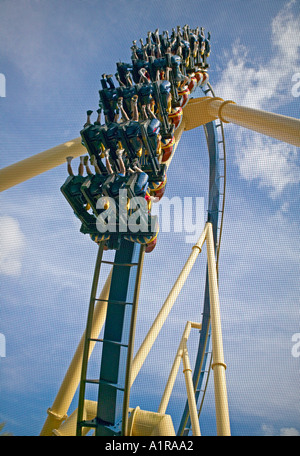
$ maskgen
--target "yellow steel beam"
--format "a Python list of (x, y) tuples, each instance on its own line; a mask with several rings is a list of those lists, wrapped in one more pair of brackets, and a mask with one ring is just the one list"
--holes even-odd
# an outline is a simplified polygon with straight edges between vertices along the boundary
[(212, 367), (214, 375), (215, 403), (217, 431), (218, 436), (230, 436), (230, 426), (226, 381), (225, 371), (226, 369), (226, 365), (224, 361), (223, 346), (221, 323), (218, 285), (216, 267), (214, 247), (213, 232), (211, 223), (207, 223), (206, 240), (208, 268), (210, 305), (211, 321), (212, 353), (213, 355), (213, 362)]
[(186, 131), (197, 127), (218, 118), (225, 123), (232, 123), (296, 146), (300, 148), (300, 120), (298, 119), (247, 107), (237, 105), (234, 101), (228, 100), (224, 101), (222, 98), (214, 97), (205, 97), (197, 99), (191, 99), (184, 109), (184, 128)]
[[(45, 172), (65, 163), (66, 163), (66, 156), (72, 156), (75, 158), (88, 152), (81, 142), (81, 136), (72, 140), (27, 158), (1, 169), (0, 170), (0, 192), (8, 189)], [(168, 168), (169, 166), (184, 129), (184, 124), (182, 123), (175, 132), (175, 145), (171, 156), (166, 164)]]
[(193, 434), (193, 436), (200, 436), (201, 434), (198, 415), (197, 410), (197, 406), (195, 397), (195, 393), (193, 384), (192, 371), (190, 364), (187, 347), (186, 340), (183, 340), (183, 350), (182, 357), (184, 370), (183, 371), (185, 378), (189, 408), (191, 423)]
[(181, 290), (184, 285), (197, 258), (201, 251), (205, 239), (207, 227), (205, 227), (196, 244), (192, 248), (192, 250), (184, 266), (165, 301), (155, 319), (144, 340), (138, 350), (133, 360), (131, 368), (131, 385), (133, 384), (140, 370), (152, 347), (169, 314)]
[(188, 321), (187, 323), (178, 348), (173, 364), (160, 404), (158, 409), (158, 413), (165, 414), (177, 375), (181, 361), (182, 360), (184, 369), (183, 370), (185, 378), (187, 393), (193, 436), (200, 436), (201, 434), (197, 410), (197, 406), (196, 402), (191, 369), (190, 364), (187, 347), (187, 340), (188, 340), (191, 328), (196, 328), (201, 330), (201, 324)]
[(81, 136), (72, 140), (22, 160), (6, 167), (0, 170), (0, 192), (21, 183), (58, 166), (66, 162), (66, 157), (69, 156), (77, 157), (86, 153), (86, 150), (81, 143)]
[(170, 415), (141, 410), (138, 406), (134, 409), (130, 409), (131, 414), (129, 420), (129, 430), (128, 435), (136, 437), (143, 436), (141, 437), (148, 436), (176, 436), (175, 430), (173, 424), (172, 419)]
[[(175, 150), (178, 144), (183, 131), (187, 131), (209, 122), (218, 118), (226, 123), (230, 122), (244, 127), (293, 145), (300, 147), (300, 120), (290, 117), (241, 106), (230, 100), (225, 101), (221, 98), (215, 97), (204, 97), (196, 99), (190, 99), (183, 111), (183, 118), (180, 126), (175, 133)], [(8, 166), (0, 170), (0, 192), (5, 190), (65, 163), (67, 156), (77, 157), (87, 152), (81, 142), (81, 136), (72, 140), (57, 146)], [(173, 157), (174, 151), (167, 164), (168, 167)]]
[[(82, 361), (85, 337), (85, 332), (82, 337), (72, 360), (55, 399), (51, 408), (47, 410), (48, 415), (40, 434), (42, 436), (51, 436), (53, 429), (58, 429), (63, 421), (67, 418), (67, 413), (77, 389), (80, 380), (82, 365)], [(94, 310), (93, 326), (92, 327), (91, 338), (95, 339), (98, 338), (106, 318), (107, 302), (109, 295), (112, 271), (110, 271)], [(96, 342), (91, 342), (89, 355), (90, 357)]]

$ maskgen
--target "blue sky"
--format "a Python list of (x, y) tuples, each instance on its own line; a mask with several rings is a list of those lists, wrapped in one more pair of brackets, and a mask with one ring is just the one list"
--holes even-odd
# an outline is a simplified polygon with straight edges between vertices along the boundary
[[(300, 24), (299, 3), (274, 0), (235, 0), (203, 2), (187, 0), (184, 5), (178, 1), (42, 1), (0, 0), (0, 71), (6, 78), (6, 97), (0, 97), (1, 168), (78, 136), (88, 109), (97, 110), (101, 73), (114, 73), (117, 60), (129, 61), (132, 40), (146, 37), (148, 30), (170, 30), (178, 25), (203, 26), (211, 32), (210, 81), (217, 96), (249, 106), (299, 118), (299, 97), (292, 96), (293, 76), (299, 72)], [(299, 151), (291, 146), (230, 124), (225, 126), (227, 153), (227, 181), (225, 217), (220, 260), (220, 296), (231, 429), (233, 435), (300, 435), (299, 357), (293, 355), (293, 336), (299, 333)], [(0, 358), (0, 421), (6, 421), (6, 428), (16, 435), (38, 435), (84, 329), (96, 252), (95, 245), (79, 231), (79, 225), (59, 190), (66, 177), (66, 166), (63, 165), (0, 194), (0, 247), (1, 318), (0, 331), (6, 339), (6, 356)], [(176, 303), (132, 390), (131, 405), (156, 411), (186, 320), (199, 321), (203, 301), (205, 261), (204, 251)], [(136, 347), (141, 343), (190, 252), (191, 244), (185, 243), (185, 233), (160, 233), (158, 245), (152, 254), (146, 257), (140, 301)], [(167, 197), (201, 196), (207, 204), (208, 160), (202, 129), (184, 133), (168, 173)], [(212, 376), (200, 422), (202, 434), (215, 434)], [(178, 426), (184, 403), (184, 379), (179, 377), (168, 412), (172, 414), (174, 425)], [(197, 341), (192, 335), (191, 346), (195, 348)]]

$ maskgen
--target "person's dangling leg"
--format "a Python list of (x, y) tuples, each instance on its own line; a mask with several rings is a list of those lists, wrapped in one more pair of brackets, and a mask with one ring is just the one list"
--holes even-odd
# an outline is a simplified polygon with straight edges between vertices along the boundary
[(83, 176), (84, 170), (84, 156), (80, 156), (80, 161), (78, 171), (78, 175)]
[(68, 173), (70, 176), (74, 176), (73, 170), (72, 169), (71, 162), (73, 158), (73, 156), (68, 156), (67, 158), (66, 156), (67, 163), (67, 167)]
[(88, 159), (89, 161), (89, 157), (87, 156), (85, 156), (84, 159), (84, 163), (86, 170), (86, 171), (89, 176), (93, 175), (93, 174), (89, 166)]

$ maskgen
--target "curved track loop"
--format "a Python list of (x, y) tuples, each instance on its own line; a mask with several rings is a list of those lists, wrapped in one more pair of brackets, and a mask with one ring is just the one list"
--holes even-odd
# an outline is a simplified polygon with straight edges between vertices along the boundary
[[(226, 178), (226, 153), (223, 123), (219, 120), (203, 126), (205, 133), (210, 159), (210, 172), (209, 193), (208, 218), (212, 223), (215, 242), (217, 273), (219, 262), (221, 241), (223, 225), (225, 202)], [(208, 278), (207, 276), (206, 281), (205, 297), (201, 332), (193, 379), (194, 383), (196, 400), (198, 404), (198, 415), (200, 416), (204, 400), (210, 374), (212, 361), (212, 354), (210, 336), (210, 318), (209, 301)], [(122, 435), (126, 435), (129, 405), (130, 383), (128, 380), (125, 386), (124, 396), (128, 399), (124, 401), (123, 408)], [(191, 428), (188, 410), (188, 404), (186, 404), (182, 417), (180, 426), (177, 435), (189, 435)], [(206, 85), (201, 88), (204, 95), (211, 93), (214, 98), (215, 95), (210, 84), (206, 82)], [(128, 356), (127, 363), (127, 370), (130, 372), (131, 356)], [(222, 148), (221, 157), (219, 151), (220, 146)]]
[[(84, 393), (80, 395), (81, 399), (78, 409), (78, 429), (85, 425), (95, 427), (96, 435), (109, 435), (111, 430), (115, 434), (127, 435), (127, 426), (129, 411), (130, 385), (130, 376), (135, 330), (137, 306), (134, 304), (131, 315), (130, 331), (128, 339), (125, 382), (122, 388), (123, 392), (122, 411), (118, 413), (116, 407), (118, 400), (113, 393), (108, 394), (107, 387), (120, 389), (118, 385), (114, 385), (112, 380), (118, 377), (119, 367), (116, 365), (116, 373), (110, 365), (112, 360), (110, 351), (111, 343), (107, 345), (107, 338), (109, 343), (116, 339), (115, 343), (120, 346), (121, 336), (115, 333), (115, 314), (107, 319), (103, 342), (103, 351), (108, 353), (106, 357), (102, 354), (99, 386), (97, 420), (93, 423), (81, 422), (81, 418), (84, 399)], [(218, 120), (204, 125), (204, 129), (209, 153), (209, 195), (207, 220), (212, 223), (215, 242), (216, 259), (218, 268), (223, 221), (225, 199), (226, 163), (224, 134), (222, 122)], [(208, 273), (206, 273), (205, 295), (199, 343), (193, 378), (196, 400), (200, 405), (198, 412), (200, 414), (207, 386), (211, 366), (212, 352), (210, 346), (210, 312), (208, 282)], [(177, 435), (188, 435), (191, 427), (187, 402)], [(110, 307), (111, 293), (120, 292), (119, 280), (112, 280), (110, 295), (108, 302), (108, 314), (111, 315)], [(144, 249), (140, 249), (139, 258), (138, 276), (141, 275)], [(135, 284), (133, 301), (137, 304), (139, 291), (139, 279)], [(210, 92), (214, 95), (212, 88), (207, 82), (204, 87), (200, 87), (204, 95)], [(126, 284), (123, 298), (118, 295), (118, 299), (126, 302), (127, 288)], [(222, 144), (223, 154), (219, 156), (219, 148)], [(119, 261), (115, 258), (115, 264), (117, 268)], [(85, 381), (83, 376), (81, 380), (81, 385)], [(118, 427), (122, 422), (122, 430)], [(127, 250), (124, 245), (124, 255)], [(220, 184), (223, 178), (222, 189)], [(106, 337), (106, 332), (110, 334)]]
[[(212, 224), (215, 243), (217, 275), (218, 271), (225, 205), (226, 175), (226, 154), (224, 132), (222, 121), (218, 120), (205, 125), (204, 126), (208, 149), (210, 162), (209, 166), (210, 170), (209, 189), (208, 219)], [(210, 335), (210, 312), (209, 297), (208, 274), (206, 272), (206, 281), (204, 302), (202, 318), (202, 328), (200, 332), (200, 336), (197, 356), (195, 364), (193, 379), (196, 401), (198, 405), (198, 416), (200, 416), (207, 388), (212, 362), (212, 353)], [(188, 404), (187, 401), (182, 416), (177, 435), (188, 435), (191, 431), (191, 424), (189, 416)], [(215, 95), (211, 86), (208, 82), (202, 89), (204, 95), (211, 93), (214, 98)], [(219, 150), (220, 145), (222, 148), (222, 153), (220, 157)], [(223, 182), (221, 188), (221, 179)]]

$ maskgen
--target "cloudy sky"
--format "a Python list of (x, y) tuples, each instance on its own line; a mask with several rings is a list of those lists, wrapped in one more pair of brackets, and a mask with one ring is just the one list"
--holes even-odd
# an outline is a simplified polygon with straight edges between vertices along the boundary
[[(180, 1), (68, 0), (0, 0), (0, 73), (6, 77), (5, 97), (0, 97), (1, 168), (78, 136), (88, 109), (97, 110), (101, 73), (115, 73), (117, 60), (130, 61), (130, 47), (133, 40), (146, 37), (148, 30), (170, 30), (178, 25), (202, 26), (211, 33), (210, 81), (217, 96), (245, 105), (299, 118), (299, 91), (294, 87), (300, 76), (300, 2), (277, 0), (232, 0), (207, 2), (187, 0), (184, 7)], [(227, 155), (226, 205), (220, 262), (220, 296), (231, 429), (233, 435), (300, 435), (299, 350), (296, 345), (300, 337), (299, 316), (299, 190), (300, 171), (299, 149), (228, 123), (225, 127)], [(0, 197), (0, 268), (1, 300), (0, 419), (14, 435), (38, 435), (85, 327), (96, 249), (95, 245), (79, 231), (79, 224), (59, 190), (66, 177), (66, 166), (61, 166), (2, 193)], [(131, 405), (156, 412), (186, 320), (200, 321), (205, 281), (205, 248), (177, 301), (132, 390)], [(140, 301), (136, 341), (136, 349), (143, 339), (190, 253), (191, 245), (186, 242), (186, 233), (162, 233), (154, 252), (146, 256)], [(168, 173), (167, 197), (202, 197), (207, 207), (208, 159), (202, 128), (184, 133)], [(184, 379), (179, 376), (168, 411), (177, 429), (185, 402)], [(212, 376), (200, 422), (202, 434), (215, 434)], [(193, 360), (198, 334), (191, 336), (191, 356)]]

